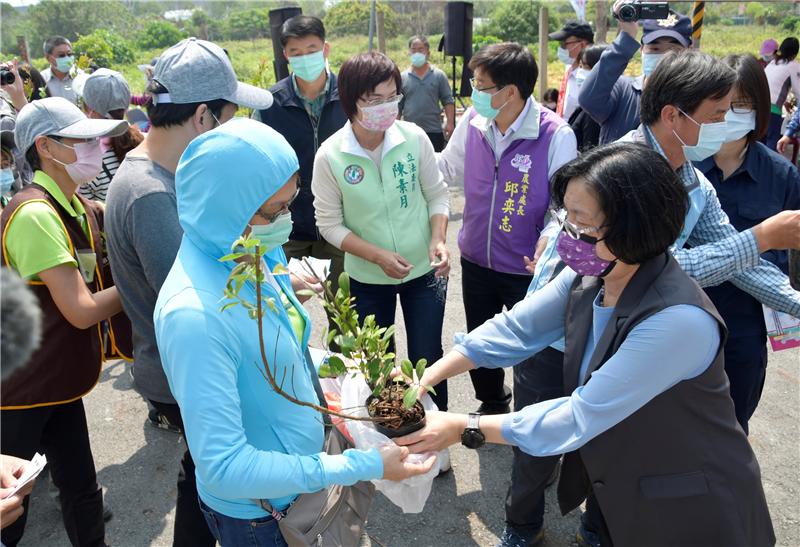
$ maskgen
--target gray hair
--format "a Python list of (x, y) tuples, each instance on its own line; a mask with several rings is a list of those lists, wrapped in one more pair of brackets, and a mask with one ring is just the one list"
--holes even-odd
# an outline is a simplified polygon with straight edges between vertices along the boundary
[(71, 47), (71, 42), (66, 38), (62, 36), (55, 36), (50, 38), (49, 38), (44, 42), (43, 46), (44, 56), (51, 55), (55, 48), (61, 45), (70, 45)]

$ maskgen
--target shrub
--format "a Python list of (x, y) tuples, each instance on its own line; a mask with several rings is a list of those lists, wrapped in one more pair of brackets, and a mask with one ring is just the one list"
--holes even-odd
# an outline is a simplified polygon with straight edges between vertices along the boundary
[[(355, 0), (344, 0), (333, 5), (327, 12), (325, 18), (325, 24), (327, 32), (334, 36), (353, 35), (366, 35), (368, 31), (371, 10), (369, 2), (362, 2)], [(385, 3), (378, 2), (375, 9), (384, 15), (384, 28), (388, 39), (397, 36), (398, 28), (398, 14)]]
[(156, 49), (169, 47), (187, 37), (187, 33), (181, 30), (173, 24), (164, 20), (153, 20), (148, 23), (138, 37), (137, 44), (140, 49)]
[(129, 42), (115, 32), (103, 29), (98, 29), (87, 35), (81, 37), (73, 44), (73, 48), (80, 54), (84, 54), (89, 57), (99, 66), (104, 67), (108, 67), (112, 64), (119, 64), (130, 63), (134, 61), (134, 54)]
[(473, 53), (475, 53), (485, 46), (497, 43), (501, 43), (503, 40), (496, 36), (490, 35), (482, 35), (474, 35), (472, 44), (473, 46)]

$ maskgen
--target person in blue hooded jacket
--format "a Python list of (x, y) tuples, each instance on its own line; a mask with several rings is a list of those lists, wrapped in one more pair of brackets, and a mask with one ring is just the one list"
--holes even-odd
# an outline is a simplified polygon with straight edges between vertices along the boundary
[[(220, 312), (222, 293), (233, 264), (218, 259), (229, 253), (232, 242), (244, 234), (252, 234), (268, 252), (264, 257), (266, 278), (261, 287), (263, 295), (283, 304), (263, 317), (264, 341), (271, 365), (298, 399), (319, 403), (304, 357), (311, 329), (310, 319), (295, 296), (288, 274), (269, 273), (287, 262), (280, 245), (286, 242), (292, 226), (288, 206), (297, 191), (298, 159), (286, 140), (272, 128), (253, 120), (235, 119), (191, 141), (176, 170), (176, 191), (179, 220), (184, 234), (175, 262), (160, 291), (154, 314), (158, 347), (171, 390), (183, 414), (186, 438), (195, 460), (198, 494), (209, 528), (223, 547), (248, 543), (286, 545), (272, 516), (258, 504), (264, 498), (278, 511), (285, 510), (299, 494), (318, 491), (334, 484), (350, 485), (358, 481), (382, 478), (399, 480), (430, 470), (435, 458), (416, 465), (404, 461), (408, 451), (393, 444), (370, 450), (348, 450), (337, 456), (321, 452), (324, 438), (323, 423), (315, 410), (294, 404), (274, 391), (262, 374), (257, 324), (241, 306)], [(249, 281), (239, 295), (253, 303), (256, 299), (255, 286)]]

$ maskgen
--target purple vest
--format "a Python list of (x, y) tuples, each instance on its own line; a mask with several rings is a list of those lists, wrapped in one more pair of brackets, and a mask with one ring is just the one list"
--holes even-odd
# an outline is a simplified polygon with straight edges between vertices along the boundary
[(524, 266), (523, 256), (532, 257), (536, 242), (543, 227), (545, 214), (550, 201), (548, 170), (548, 152), (553, 133), (566, 122), (544, 107), (540, 111), (538, 139), (519, 139), (512, 142), (497, 162), (492, 148), (480, 130), (469, 124), (465, 152), (464, 186), (465, 200), (463, 223), (458, 236), (459, 249), (463, 257), (476, 264), (499, 272), (529, 275)]

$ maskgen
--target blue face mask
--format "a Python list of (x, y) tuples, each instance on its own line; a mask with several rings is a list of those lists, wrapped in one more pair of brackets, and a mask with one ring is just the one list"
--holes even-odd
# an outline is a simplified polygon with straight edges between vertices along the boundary
[(277, 217), (272, 223), (261, 225), (251, 225), (251, 229), (250, 236), (259, 240), (261, 248), (268, 252), (275, 248), (283, 245), (288, 241), (293, 227), (293, 223), (291, 213), (287, 212)]
[(68, 73), (71, 69), (74, 63), (74, 56), (68, 56), (56, 58), (56, 67), (60, 72), (64, 73)]
[(307, 82), (312, 82), (317, 79), (325, 68), (325, 58), (322, 50), (307, 55), (288, 57), (289, 63), (292, 70), (297, 77)]
[(557, 52), (557, 57), (564, 65), (570, 66), (574, 63), (575, 59), (570, 56), (568, 50), (562, 47), (558, 47)]
[(9, 192), (12, 188), (15, 179), (12, 168), (3, 168), (0, 172), (0, 192), (4, 194)]
[(575, 82), (578, 88), (582, 87), (583, 84), (590, 71), (583, 68), (578, 68), (575, 72)]
[(505, 103), (499, 108), (492, 108), (492, 102), (493, 94), (473, 88), (471, 98), (473, 103), (473, 107), (478, 114), (492, 121), (499, 113), (505, 104)]
[(642, 68), (644, 76), (646, 77), (650, 76), (658, 63), (665, 54), (661, 53), (642, 53)]
[(697, 144), (695, 145), (687, 145), (673, 129), (673, 133), (683, 146), (683, 151), (685, 156), (688, 161), (701, 161), (717, 153), (726, 139), (727, 135), (727, 124), (725, 121), (713, 123), (699, 123), (692, 118), (686, 113), (679, 109), (687, 118), (700, 127)]
[(727, 112), (726, 116), (727, 130), (727, 134), (725, 142), (730, 142), (735, 141), (745, 136), (755, 129), (756, 121), (756, 112), (751, 110), (743, 113), (735, 112), (731, 110)]
[(426, 57), (424, 53), (415, 52), (410, 55), (410, 59), (412, 66), (417, 67), (422, 67), (427, 61)]

